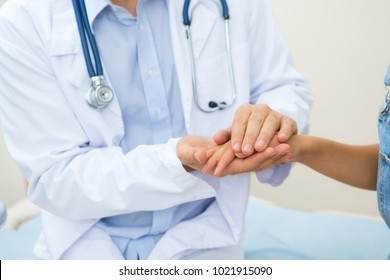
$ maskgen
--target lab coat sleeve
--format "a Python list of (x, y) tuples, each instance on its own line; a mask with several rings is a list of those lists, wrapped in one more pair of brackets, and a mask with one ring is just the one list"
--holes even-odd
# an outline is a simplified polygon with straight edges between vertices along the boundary
[[(257, 69), (251, 73), (251, 103), (260, 104), (266, 104), (276, 111), (288, 116), (296, 121), (298, 126), (298, 133), (307, 133), (309, 128), (309, 114), (312, 102), (312, 97), (309, 84), (296, 70), (286, 43), (272, 15), (271, 9), (267, 0), (262, 0), (258, 1), (251, 1), (252, 5), (256, 5), (252, 9), (250, 24), (251, 35), (251, 53), (252, 69)], [(257, 178), (262, 182), (268, 183), (274, 186), (281, 184), (288, 175), (291, 168), (291, 164), (273, 168), (263, 171), (257, 173)]]
[[(140, 146), (125, 155), (119, 147), (114, 146), (90, 147), (88, 138), (66, 99), (50, 64), (45, 47), (45, 35), (36, 31), (36, 22), (30, 22), (28, 14), (17, 13), (4, 15), (8, 11), (2, 11), (0, 19), (0, 110), (7, 148), (29, 182), (29, 196), (37, 205), (54, 214), (69, 219), (91, 219), (134, 212), (165, 209), (183, 203), (214, 196), (216, 191), (201, 179), (185, 171), (176, 155), (176, 146), (178, 139), (171, 139), (168, 143), (159, 145)], [(16, 16), (18, 21), (12, 21)]]

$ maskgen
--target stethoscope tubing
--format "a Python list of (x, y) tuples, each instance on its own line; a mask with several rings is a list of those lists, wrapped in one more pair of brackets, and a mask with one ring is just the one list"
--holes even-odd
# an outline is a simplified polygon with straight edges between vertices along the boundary
[[(103, 70), (101, 61), (96, 41), (93, 34), (90, 26), (86, 9), (85, 2), (78, 0), (72, 0), (73, 2), (77, 24), (79, 29), (79, 33), (81, 42), (82, 42), (83, 54), (85, 58), (88, 72), (90, 77), (103, 76)], [(89, 48), (89, 44), (91, 47), (93, 56), (96, 67), (96, 72), (91, 59)], [(87, 40), (86, 33), (88, 37), (88, 42)]]
[[(183, 24), (186, 25), (186, 26), (191, 24), (191, 20), (189, 15), (189, 11), (190, 1), (192, 0), (185, 0), (183, 7), (183, 13), (182, 11), (183, 20)], [(230, 18), (230, 16), (228, 6), (226, 0), (220, 0), (221, 5), (222, 9), (222, 15), (225, 20)]]
[(232, 55), (230, 39), (229, 25), (228, 18), (225, 18), (225, 41), (228, 58), (228, 65), (230, 78), (232, 86), (233, 93), (232, 94), (232, 98), (230, 102), (226, 104), (225, 103), (225, 108), (230, 106), (235, 102), (237, 95), (236, 90), (236, 86), (234, 73), (233, 69)]

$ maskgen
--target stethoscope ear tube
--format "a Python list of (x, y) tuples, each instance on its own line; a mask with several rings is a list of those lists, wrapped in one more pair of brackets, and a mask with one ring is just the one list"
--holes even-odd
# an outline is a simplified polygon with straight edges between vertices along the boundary
[(228, 6), (226, 0), (221, 0), (222, 11), (222, 15), (225, 20), (228, 20), (230, 18)]
[(189, 10), (190, 0), (185, 0), (183, 7), (183, 11), (182, 13), (183, 19), (183, 23), (185, 26), (189, 26), (191, 23), (189, 15)]
[[(183, 7), (183, 13), (182, 11), (183, 20), (183, 24), (187, 26), (188, 24), (188, 27), (191, 23), (190, 17), (189, 14), (189, 10), (190, 0), (185, 0)], [(229, 19), (230, 18), (228, 6), (226, 0), (220, 0), (222, 8), (222, 15), (225, 20)]]

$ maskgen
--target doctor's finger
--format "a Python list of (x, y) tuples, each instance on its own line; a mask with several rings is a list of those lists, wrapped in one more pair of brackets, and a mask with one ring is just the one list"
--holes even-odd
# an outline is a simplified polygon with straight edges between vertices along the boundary
[(207, 151), (209, 147), (213, 147), (213, 141), (211, 138), (192, 136), (186, 136), (179, 140), (176, 147), (176, 152), (179, 159), (183, 165), (188, 166), (199, 171), (207, 161)]
[(228, 127), (230, 128), (220, 130), (216, 132), (213, 139), (217, 145), (221, 145), (225, 143), (231, 139), (231, 127)]
[(281, 125), (278, 134), (277, 138), (279, 142), (286, 142), (290, 139), (292, 135), (297, 134), (298, 129), (297, 128), (297, 123), (293, 120), (290, 118), (286, 116), (282, 116)]
[(255, 150), (259, 152), (260, 152), (266, 149), (266, 148), (269, 144), (271, 140), (275, 135), (276, 133), (280, 128), (282, 115), (275, 112), (269, 114), (265, 120), (262, 127), (257, 139), (255, 146)]
[[(267, 116), (262, 112), (264, 111), (253, 111), (250, 116), (248, 120), (247, 126), (244, 137), (241, 149), (241, 154), (244, 156), (248, 156), (252, 154), (255, 150), (254, 148), (258, 137), (261, 130), (264, 122)], [(236, 153), (237, 156), (240, 157), (239, 154)]]
[(238, 108), (234, 116), (233, 123), (231, 129), (231, 134), (232, 148), (235, 153), (241, 153), (241, 149), (248, 122), (251, 112), (253, 105), (248, 104), (244, 104)]

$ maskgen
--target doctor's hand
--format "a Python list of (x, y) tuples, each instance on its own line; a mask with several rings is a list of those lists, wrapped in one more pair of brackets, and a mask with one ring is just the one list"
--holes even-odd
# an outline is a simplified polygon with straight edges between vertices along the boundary
[(204, 166), (212, 154), (206, 152), (213, 147), (216, 147), (216, 144), (213, 139), (208, 137), (194, 136), (186, 136), (179, 140), (176, 149), (177, 155), (182, 164), (186, 171), (190, 172), (196, 170), (200, 171)]
[(283, 165), (292, 161), (293, 158), (292, 149), (290, 145), (283, 143), (279, 143), (276, 136), (275, 136), (268, 147), (263, 151), (259, 152), (255, 152), (250, 156), (242, 158), (236, 157), (235, 152), (232, 150), (230, 141), (218, 146), (210, 147), (207, 151), (205, 157), (207, 161), (204, 165), (201, 171), (207, 174), (211, 174), (215, 176), (220, 177), (242, 173), (261, 171), (271, 167)]
[(297, 125), (295, 121), (288, 117), (271, 109), (270, 107), (264, 104), (257, 105), (245, 104), (239, 107), (236, 112), (234, 117), (232, 126), (230, 128), (217, 132), (214, 137), (216, 144), (220, 145), (230, 140), (232, 149), (238, 158), (244, 158), (251, 155), (256, 152), (262, 152), (266, 150), (270, 142), (276, 134), (278, 142), (283, 143), (287, 142), (291, 137), (293, 135), (297, 133)]

